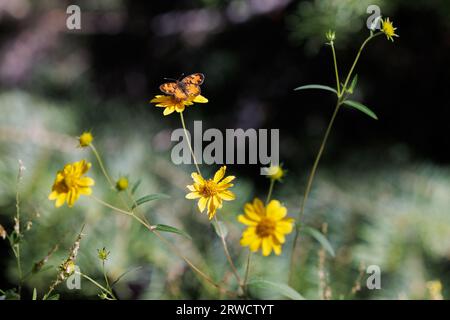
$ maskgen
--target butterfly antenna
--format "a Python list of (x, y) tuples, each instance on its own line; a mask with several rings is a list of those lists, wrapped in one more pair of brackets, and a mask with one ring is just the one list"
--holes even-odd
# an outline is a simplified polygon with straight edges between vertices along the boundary
[(170, 78), (165, 77), (162, 79), (166, 80), (171, 81), (177, 81), (177, 79)]

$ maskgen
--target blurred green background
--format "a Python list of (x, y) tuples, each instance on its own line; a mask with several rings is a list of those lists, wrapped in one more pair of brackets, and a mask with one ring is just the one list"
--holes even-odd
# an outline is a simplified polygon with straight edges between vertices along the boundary
[[(127, 1), (50, 1), (12, 0), (0, 2), (0, 223), (9, 231), (13, 226), (18, 159), (22, 160), (26, 168), (21, 187), (23, 221), (33, 220), (32, 228), (25, 233), (22, 256), (27, 270), (56, 244), (60, 247), (47, 264), (54, 267), (40, 273), (25, 284), (25, 298), (36, 288), (40, 295), (45, 292), (83, 224), (87, 224), (77, 263), (85, 274), (102, 281), (101, 266), (96, 250), (105, 246), (112, 253), (106, 265), (111, 280), (127, 270), (138, 268), (121, 279), (115, 290), (120, 299), (193, 299), (220, 298), (217, 291), (199, 278), (157, 239), (135, 222), (106, 209), (84, 196), (74, 207), (55, 209), (47, 199), (55, 174), (65, 163), (87, 158), (94, 164), (89, 175), (96, 179), (95, 196), (116, 203), (116, 193), (109, 189), (90, 151), (77, 148), (76, 135), (90, 129), (114, 179), (126, 174), (132, 183), (142, 179), (137, 196), (164, 192), (172, 198), (145, 204), (145, 213), (152, 222), (176, 226), (193, 236), (192, 242), (177, 235), (165, 235), (216, 280), (235, 285), (216, 234), (204, 215), (198, 214), (195, 203), (184, 198), (194, 166), (175, 166), (170, 160), (172, 130), (180, 126), (176, 113), (164, 118), (161, 110), (148, 103), (166, 77), (177, 78), (183, 73), (202, 72), (207, 76), (202, 89), (210, 103), (189, 108), (185, 114), (189, 128), (194, 120), (204, 120), (203, 128), (280, 128), (280, 158), (289, 172), (282, 184), (278, 184), (273, 195), (287, 206), (291, 217), (297, 216), (306, 178), (333, 108), (333, 98), (320, 92), (295, 93), (292, 89), (307, 82), (333, 85), (334, 77), (329, 49), (323, 35), (329, 28), (336, 30), (339, 64), (346, 71), (366, 33), (367, 5), (379, 4), (383, 15), (391, 17), (400, 37), (392, 43), (381, 37), (370, 43), (358, 66), (359, 82), (356, 97), (374, 110), (381, 120), (375, 121), (355, 111), (342, 110), (321, 163), (305, 216), (306, 223), (320, 229), (323, 222), (328, 223), (328, 237), (336, 253), (335, 259), (327, 255), (326, 268), (333, 299), (428, 299), (427, 281), (441, 280), (444, 298), (450, 295), (450, 160), (448, 135), (450, 62), (450, 2), (444, 1), (269, 0)], [(264, 198), (270, 182), (259, 174), (258, 165), (230, 165), (227, 172), (237, 176), (234, 189), (238, 200), (226, 204), (219, 214), (229, 229), (227, 238), (232, 255), (243, 274), (247, 251), (238, 245), (243, 226), (235, 220), (245, 204), (256, 196)], [(318, 260), (320, 245), (313, 238), (300, 236), (298, 266), (293, 287), (308, 299), (320, 299)], [(286, 282), (291, 234), (281, 256), (265, 258), (255, 254), (250, 275), (278, 282)], [(17, 264), (6, 241), (0, 241), (0, 290), (16, 286)], [(364, 275), (360, 292), (351, 294), (362, 265), (378, 264), (382, 272), (382, 290), (367, 290)], [(83, 279), (82, 290), (67, 290), (62, 284), (58, 289), (64, 299), (96, 299), (97, 289)], [(66, 30), (66, 6), (77, 3), (82, 9), (82, 30)], [(268, 290), (253, 290), (253, 298), (282, 298)], [(203, 167), (211, 175), (218, 167)]]

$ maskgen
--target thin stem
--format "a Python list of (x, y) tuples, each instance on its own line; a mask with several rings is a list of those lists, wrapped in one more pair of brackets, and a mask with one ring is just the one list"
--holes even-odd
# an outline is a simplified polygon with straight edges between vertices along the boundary
[(364, 41), (358, 51), (357, 55), (349, 72), (347, 76), (341, 92), (339, 96), (340, 97), (342, 97), (343, 93), (345, 93), (345, 91), (350, 80), (350, 79), (355, 67), (356, 67), (358, 61), (363, 50), (366, 45), (370, 40), (379, 35), (383, 33), (379, 32), (378, 33), (372, 34)]
[(15, 228), (17, 239), (13, 249), (16, 257), (18, 270), (18, 275), (19, 279), (18, 284), (18, 292), (20, 298), (21, 292), (23, 279), (23, 275), (22, 268), (21, 259), (20, 244), (21, 238), (20, 207), (20, 181), (22, 177), (22, 165), (19, 159), (19, 171), (17, 176), (16, 187), (16, 214)]
[(196, 158), (193, 150), (191, 144), (186, 127), (184, 118), (183, 113), (184, 112), (180, 112), (180, 117), (185, 136), (186, 139), (192, 156), (196, 167), (197, 172), (201, 175), (201, 173), (200, 169), (198, 165), (198, 162)]
[(248, 252), (246, 268), (243, 285), (244, 287), (244, 291), (245, 295), (248, 295), (248, 291), (247, 284), (249, 276), (250, 268), (252, 253), (250, 250)]
[(225, 292), (230, 295), (234, 295), (233, 293), (223, 288), (202, 271), (196, 266), (188, 259), (182, 254), (179, 251), (173, 244), (162, 236), (155, 228), (155, 227), (149, 224), (134, 214), (121, 209), (114, 206), (110, 204), (91, 195), (92, 198), (99, 203), (109, 208), (118, 212), (132, 217), (143, 225), (150, 231), (154, 234), (162, 241), (171, 248), (172, 251), (196, 272), (203, 278), (212, 285), (220, 290)]
[(332, 51), (333, 56), (334, 68), (336, 80), (336, 84), (338, 95), (339, 96), (341, 95), (340, 86), (340, 82), (338, 70), (336, 54), (334, 44), (332, 40), (330, 43), (330, 44)]
[(272, 179), (271, 178), (270, 183), (268, 194), (266, 198), (266, 205), (268, 204), (270, 200), (272, 195), (275, 182), (275, 181), (276, 180)]
[(77, 272), (75, 273), (80, 275), (95, 285), (102, 290), (107, 293), (115, 300), (117, 300), (112, 292), (100, 284), (90, 277), (85, 274), (80, 272)]
[(102, 270), (104, 277), (106, 285), (109, 290), (111, 290), (111, 287), (110, 287), (108, 278), (106, 273), (105, 266), (105, 262), (106, 261), (102, 260)]
[(99, 154), (97, 150), (93, 144), (92, 143), (89, 145), (95, 156), (98, 162), (100, 167), (103, 174), (106, 178), (112, 189), (114, 186), (113, 182), (111, 178), (108, 174), (104, 165), (102, 159)]
[(235, 266), (232, 259), (228, 249), (228, 247), (224, 236), (216, 215), (214, 217), (215, 223), (216, 221), (217, 230), (223, 246), (224, 247), (224, 251), (229, 264), (235, 277), (238, 282), (239, 286), (244, 290), (243, 284), (240, 277), (236, 267)]
[[(301, 221), (303, 216), (305, 207), (311, 190), (312, 185), (319, 163), (327, 142), (330, 133), (332, 128), (341, 105), (340, 99), (338, 99), (333, 114), (329, 123), (321, 144), (317, 155), (310, 173), (305, 191), (304, 196), (302, 200), (301, 207), (298, 218), (297, 223)], [(289, 282), (293, 281), (292, 280), (293, 272), (295, 261), (295, 254), (296, 244), (298, 239), (299, 233), (298, 228), (296, 228), (295, 233), (293, 244), (291, 252), (290, 266), (289, 277)]]

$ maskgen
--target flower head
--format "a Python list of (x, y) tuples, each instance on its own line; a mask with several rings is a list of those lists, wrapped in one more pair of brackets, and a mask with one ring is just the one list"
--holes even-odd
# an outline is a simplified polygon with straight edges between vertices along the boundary
[(78, 138), (79, 142), (79, 146), (82, 147), (87, 147), (92, 143), (93, 139), (94, 139), (92, 134), (90, 133), (92, 132), (84, 131)]
[(199, 198), (198, 207), (200, 212), (207, 210), (207, 213), (210, 220), (215, 216), (216, 210), (222, 208), (222, 200), (230, 201), (235, 199), (235, 194), (227, 189), (233, 186), (230, 182), (234, 180), (236, 176), (228, 176), (224, 178), (226, 170), (226, 166), (222, 166), (215, 174), (213, 178), (206, 180), (199, 174), (195, 172), (190, 175), (194, 181), (194, 185), (188, 185), (187, 187), (191, 192), (186, 195), (186, 199), (195, 199)]
[(106, 261), (107, 260), (110, 253), (104, 246), (102, 249), (98, 249), (97, 252), (98, 250), (98, 258), (103, 261)]
[(184, 111), (185, 107), (193, 105), (195, 103), (207, 103), (208, 99), (201, 95), (194, 96), (189, 98), (185, 100), (180, 100), (170, 95), (156, 95), (150, 102), (155, 104), (156, 107), (161, 107), (165, 108), (163, 114), (165, 116), (166, 116), (176, 111), (176, 112), (180, 113)]
[(293, 229), (294, 219), (286, 217), (287, 213), (286, 207), (282, 206), (278, 200), (271, 200), (266, 207), (260, 199), (255, 198), (253, 203), (247, 203), (244, 208), (245, 215), (238, 215), (238, 221), (248, 226), (242, 235), (240, 242), (241, 246), (249, 246), (251, 251), (256, 252), (261, 248), (263, 256), (269, 256), (273, 250), (276, 255), (280, 255), (282, 250), (282, 245), (285, 241), (285, 235), (291, 233)]
[(395, 30), (398, 28), (394, 28), (393, 24), (388, 17), (385, 19), (381, 19), (382, 26), (381, 30), (386, 36), (388, 40), (394, 41), (393, 37), (399, 37), (396, 33), (395, 35)]
[(439, 280), (435, 280), (433, 281), (428, 281), (426, 284), (428, 291), (428, 292), (430, 299), (435, 300), (443, 300), (442, 291), (442, 284)]
[(284, 176), (285, 176), (286, 170), (283, 169), (281, 164), (276, 166), (273, 166), (269, 167), (267, 177), (273, 180), (281, 181)]
[(121, 177), (117, 180), (116, 185), (116, 189), (119, 191), (123, 191), (127, 189), (129, 185), (129, 182), (127, 178), (125, 177)]
[(330, 30), (327, 31), (325, 35), (327, 40), (330, 42), (333, 42), (334, 41), (336, 37), (336, 33), (330, 29)]
[(52, 188), (52, 191), (47, 199), (52, 200), (56, 200), (55, 205), (56, 207), (60, 207), (67, 201), (68, 206), (72, 207), (79, 197), (81, 195), (89, 195), (93, 192), (90, 187), (94, 185), (94, 179), (84, 176), (92, 165), (84, 160), (81, 161), (65, 165), (63, 170), (57, 172), (56, 178)]

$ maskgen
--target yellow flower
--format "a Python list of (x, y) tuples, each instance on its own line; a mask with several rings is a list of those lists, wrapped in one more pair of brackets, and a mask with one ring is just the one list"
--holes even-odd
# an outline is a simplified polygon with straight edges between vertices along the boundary
[(266, 207), (260, 199), (255, 198), (253, 203), (247, 203), (244, 208), (245, 215), (238, 215), (238, 221), (249, 227), (243, 232), (240, 242), (241, 246), (249, 246), (251, 251), (256, 252), (261, 248), (263, 256), (269, 256), (273, 250), (276, 255), (280, 255), (282, 250), (282, 245), (285, 241), (285, 235), (291, 233), (293, 229), (294, 219), (286, 217), (287, 213), (286, 207), (282, 206), (278, 200), (271, 200)]
[(399, 37), (396, 33), (395, 35), (395, 30), (398, 28), (394, 28), (393, 24), (388, 17), (384, 20), (385, 19), (381, 19), (382, 26), (381, 30), (386, 36), (388, 40), (394, 41), (393, 37)]
[(94, 138), (93, 137), (91, 133), (92, 132), (83, 132), (78, 139), (79, 141), (79, 146), (82, 147), (88, 147), (92, 142)]
[(222, 166), (215, 174), (213, 179), (206, 180), (199, 174), (195, 172), (190, 175), (194, 181), (194, 185), (188, 185), (187, 187), (191, 192), (186, 195), (186, 199), (195, 199), (200, 198), (198, 202), (198, 208), (202, 214), (207, 208), (207, 213), (210, 220), (215, 216), (216, 210), (222, 208), (222, 200), (230, 201), (235, 199), (235, 194), (227, 189), (233, 186), (230, 182), (234, 180), (236, 176), (228, 176), (224, 178), (226, 170), (226, 166)]
[(442, 284), (439, 280), (436, 280), (432, 281), (428, 281), (426, 284), (428, 290), (429, 296), (431, 300), (443, 300), (442, 291)]
[(166, 95), (156, 95), (150, 102), (155, 104), (156, 107), (161, 107), (165, 108), (163, 113), (164, 117), (176, 111), (180, 113), (184, 111), (186, 106), (194, 105), (192, 104), (197, 103), (207, 103), (209, 100), (201, 95), (194, 96), (186, 100), (177, 100), (174, 96)]
[(274, 180), (281, 181), (285, 174), (285, 169), (284, 171), (281, 165), (279, 166), (273, 166), (269, 167), (267, 177), (271, 179), (272, 180)]
[(116, 188), (118, 191), (122, 191), (127, 189), (129, 185), (129, 182), (127, 178), (125, 177), (121, 177), (117, 180), (116, 184)]
[(56, 178), (52, 188), (52, 191), (47, 199), (52, 200), (56, 200), (55, 205), (56, 207), (60, 207), (67, 201), (68, 206), (72, 207), (79, 197), (81, 195), (89, 195), (93, 192), (90, 187), (94, 185), (94, 179), (84, 176), (92, 165), (84, 160), (81, 161), (65, 165), (63, 170), (57, 172)]

